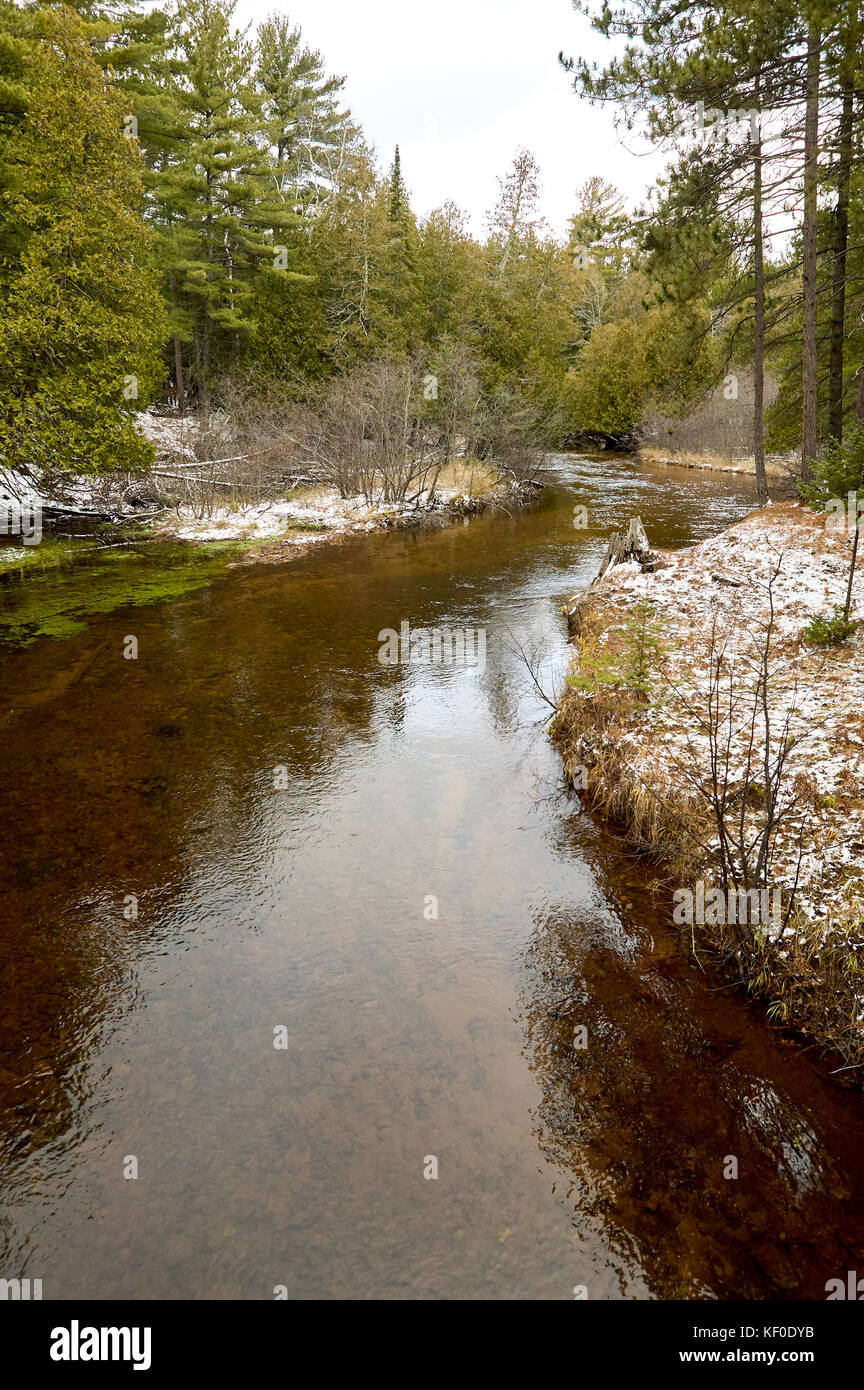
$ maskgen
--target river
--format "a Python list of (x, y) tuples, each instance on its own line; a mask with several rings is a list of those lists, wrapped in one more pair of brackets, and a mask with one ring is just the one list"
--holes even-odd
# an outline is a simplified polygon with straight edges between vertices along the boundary
[[(826, 1281), (858, 1267), (864, 1238), (862, 1102), (827, 1077), (830, 1065), (780, 1034), (705, 961), (693, 963), (650, 889), (651, 871), (565, 793), (543, 723), (548, 709), (533, 690), (514, 643), (544, 643), (543, 684), (559, 681), (569, 657), (560, 603), (596, 573), (609, 529), (639, 511), (652, 544), (676, 548), (720, 530), (756, 504), (748, 481), (605, 458), (559, 457), (538, 504), (438, 529), (350, 538), (286, 564), (240, 567), (162, 604), (92, 614), (73, 635), (2, 652), (4, 884), (0, 938), (0, 1275), (42, 1278), (44, 1298), (273, 1299), (511, 1299), (730, 1298), (824, 1298)], [(401, 624), (485, 628), (486, 668), (380, 665), (378, 631)], [(572, 525), (577, 504), (588, 507), (588, 530)], [(127, 637), (137, 637), (138, 660), (123, 659)], [(588, 1047), (573, 1048), (575, 1028), (587, 1028)]]

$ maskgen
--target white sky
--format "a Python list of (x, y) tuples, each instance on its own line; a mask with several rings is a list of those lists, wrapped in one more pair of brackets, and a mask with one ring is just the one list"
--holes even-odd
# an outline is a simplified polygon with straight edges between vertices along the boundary
[[(329, 71), (347, 75), (345, 98), (386, 169), (399, 143), (403, 174), (416, 212), (422, 216), (450, 197), (467, 213), (476, 235), (484, 231), (484, 214), (497, 198), (496, 176), (505, 173), (518, 146), (524, 145), (536, 156), (542, 172), (541, 212), (560, 235), (574, 209), (576, 186), (595, 173), (618, 185), (633, 208), (662, 168), (660, 156), (628, 153), (615, 131), (611, 112), (579, 100), (558, 60), (558, 52), (605, 61), (613, 49), (566, 0), (346, 0), (239, 0), (235, 18), (244, 25), (279, 10), (301, 26), (306, 44), (323, 52)], [(628, 142), (633, 151), (646, 149), (634, 134)]]

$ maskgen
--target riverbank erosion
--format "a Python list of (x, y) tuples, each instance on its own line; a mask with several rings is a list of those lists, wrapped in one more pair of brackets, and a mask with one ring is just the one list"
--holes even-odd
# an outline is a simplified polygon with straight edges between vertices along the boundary
[(823, 646), (824, 624), (846, 601), (854, 528), (791, 503), (759, 510), (714, 538), (677, 553), (655, 551), (649, 563), (619, 562), (566, 607), (576, 654), (550, 730), (570, 781), (590, 806), (622, 826), (630, 843), (656, 863), (654, 886), (696, 951), (709, 947), (722, 953), (749, 989), (767, 1001), (771, 1020), (800, 1031), (841, 1056), (845, 1080), (864, 1077), (864, 628), (864, 582), (859, 572), (852, 587), (852, 633), (835, 645)]

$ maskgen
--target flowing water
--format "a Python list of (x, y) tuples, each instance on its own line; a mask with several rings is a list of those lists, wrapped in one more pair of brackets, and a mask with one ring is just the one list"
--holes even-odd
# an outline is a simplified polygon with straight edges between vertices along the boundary
[[(278, 1285), (292, 1298), (571, 1298), (578, 1285), (593, 1299), (672, 1297), (825, 1298), (825, 1281), (859, 1267), (864, 1237), (862, 1106), (803, 1048), (783, 1038), (710, 967), (693, 963), (648, 887), (652, 872), (567, 796), (517, 644), (544, 643), (543, 684), (554, 685), (568, 662), (560, 603), (596, 573), (609, 529), (640, 511), (652, 543), (673, 548), (718, 531), (755, 504), (748, 483), (605, 459), (558, 458), (551, 485), (533, 508), (430, 531), (351, 538), (290, 563), (237, 569), (165, 602), (91, 614), (72, 635), (2, 652), (4, 883), (0, 937), (0, 1275), (42, 1278), (44, 1298), (272, 1298)], [(486, 668), (381, 666), (377, 633), (401, 624), (486, 628)], [(573, 529), (574, 503), (589, 507), (590, 529)], [(588, 1028), (588, 1048), (573, 1050), (574, 1028)], [(128, 635), (138, 637), (138, 660), (123, 659)]]

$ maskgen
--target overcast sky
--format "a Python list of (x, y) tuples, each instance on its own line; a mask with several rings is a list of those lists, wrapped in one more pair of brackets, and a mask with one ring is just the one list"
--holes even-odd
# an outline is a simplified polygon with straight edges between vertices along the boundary
[[(424, 215), (450, 197), (469, 215), (474, 233), (483, 233), (485, 212), (496, 199), (496, 176), (506, 171), (519, 144), (534, 153), (542, 172), (541, 210), (555, 231), (562, 234), (573, 211), (576, 187), (594, 173), (616, 183), (634, 207), (662, 167), (657, 156), (629, 153), (614, 130), (612, 114), (578, 99), (558, 61), (558, 52), (604, 60), (612, 50), (609, 43), (591, 31), (588, 21), (565, 0), (297, 0), (281, 5), (272, 0), (238, 0), (237, 21), (256, 23), (277, 9), (301, 27), (307, 44), (322, 51), (330, 70), (347, 75), (346, 99), (386, 168), (398, 142), (403, 172), (416, 213)], [(634, 136), (628, 143), (633, 151), (644, 148)]]

